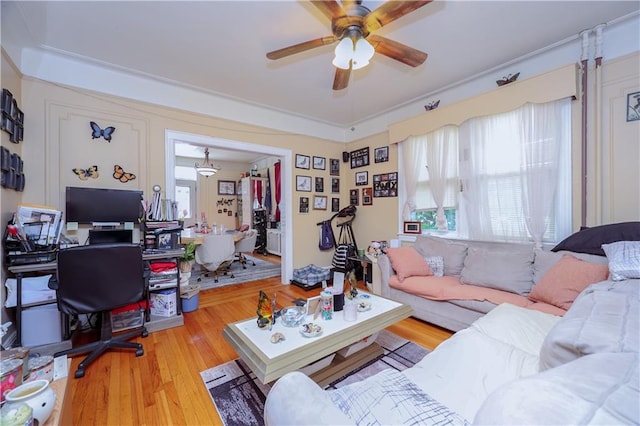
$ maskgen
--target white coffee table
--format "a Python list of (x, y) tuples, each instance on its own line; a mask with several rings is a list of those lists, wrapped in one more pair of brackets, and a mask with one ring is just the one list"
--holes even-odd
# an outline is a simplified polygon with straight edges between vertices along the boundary
[[(320, 336), (309, 338), (303, 336), (299, 331), (300, 327), (291, 328), (283, 326), (280, 320), (269, 330), (257, 328), (256, 317), (229, 324), (223, 329), (223, 335), (262, 383), (268, 383), (289, 372), (300, 369), (339, 351), (411, 315), (413, 310), (410, 306), (368, 293), (360, 291), (360, 295), (365, 294), (369, 296), (368, 300), (371, 304), (371, 310), (358, 313), (357, 321), (351, 322), (343, 320), (343, 312), (334, 312), (332, 320), (324, 320), (320, 316), (315, 320), (309, 315), (305, 322), (314, 322), (322, 326), (323, 332)], [(350, 370), (382, 353), (381, 347), (374, 344), (346, 357), (336, 356), (329, 367), (312, 375), (318, 382), (328, 383), (331, 378)], [(271, 343), (271, 336), (277, 332), (284, 334), (286, 340), (276, 343)]]

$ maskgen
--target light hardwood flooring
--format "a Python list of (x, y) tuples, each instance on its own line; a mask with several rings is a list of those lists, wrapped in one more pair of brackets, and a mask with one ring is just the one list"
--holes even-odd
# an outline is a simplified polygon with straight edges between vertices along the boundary
[[(221, 335), (225, 324), (255, 316), (259, 289), (270, 295), (277, 293), (278, 306), (286, 306), (299, 297), (306, 298), (319, 294), (319, 289), (305, 291), (295, 286), (281, 284), (279, 277), (254, 282), (203, 291), (199, 297), (199, 307), (196, 311), (184, 314), (184, 326), (152, 333), (146, 338), (138, 338), (144, 345), (144, 355), (136, 358), (133, 352), (107, 352), (86, 369), (85, 378), (73, 379), (73, 372), (83, 357), (79, 356), (73, 359), (70, 382), (69, 396), (72, 402), (73, 424), (78, 425), (218, 425), (222, 423), (199, 375), (201, 371), (238, 357)], [(431, 349), (450, 336), (450, 332), (412, 318), (409, 318), (387, 329), (395, 333)]]

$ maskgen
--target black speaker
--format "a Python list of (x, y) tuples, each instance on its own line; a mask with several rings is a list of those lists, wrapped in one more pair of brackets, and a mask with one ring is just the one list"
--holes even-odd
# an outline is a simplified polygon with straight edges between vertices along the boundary
[(346, 151), (345, 150), (342, 154), (342, 156), (343, 162), (347, 162), (349, 161), (350, 153)]

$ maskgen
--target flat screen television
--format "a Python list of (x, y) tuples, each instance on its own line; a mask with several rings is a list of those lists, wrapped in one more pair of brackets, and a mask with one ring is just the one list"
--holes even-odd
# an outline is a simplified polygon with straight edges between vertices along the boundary
[(139, 190), (123, 190), (96, 188), (66, 187), (66, 194), (65, 217), (66, 222), (76, 222), (82, 224), (90, 224), (96, 222), (137, 222), (142, 216), (142, 208), (141, 201), (143, 196), (143, 192)]

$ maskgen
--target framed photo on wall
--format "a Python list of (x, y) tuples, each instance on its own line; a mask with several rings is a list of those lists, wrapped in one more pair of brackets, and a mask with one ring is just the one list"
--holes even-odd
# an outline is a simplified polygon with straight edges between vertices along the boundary
[(310, 169), (310, 157), (306, 155), (296, 154), (295, 166), (296, 168), (305, 169)]
[(386, 146), (384, 147), (380, 147), (375, 149), (374, 152), (374, 159), (375, 163), (378, 163), (385, 162), (389, 161), (389, 148), (390, 147)]
[(340, 180), (341, 179), (333, 177), (335, 178), (331, 178), (331, 192), (334, 193), (339, 193), (340, 191)]
[(362, 188), (362, 204), (363, 206), (368, 205), (372, 205), (373, 203), (373, 189), (372, 187), (368, 187), (366, 188)]
[(333, 176), (339, 176), (340, 174), (340, 160), (338, 159), (330, 159), (330, 175)]
[(296, 190), (299, 191), (307, 192), (311, 192), (311, 177), (309, 176), (305, 176), (297, 175), (296, 178)]
[(218, 195), (235, 195), (236, 193), (236, 185), (235, 181), (218, 180)]
[(373, 181), (374, 197), (396, 197), (398, 194), (398, 175), (396, 171), (392, 173), (387, 173), (383, 174), (373, 175)]
[(324, 178), (322, 177), (315, 177), (315, 192), (320, 192), (320, 193), (324, 192)]
[(340, 208), (340, 200), (341, 199), (333, 197), (335, 198), (332, 198), (331, 212), (339, 212)]
[(626, 121), (628, 122), (633, 121), (640, 120), (640, 92), (634, 92), (627, 95), (627, 116)]
[(300, 197), (299, 200), (299, 213), (309, 213), (309, 197)]
[(369, 156), (370, 154), (369, 147), (367, 147), (356, 150), (350, 152), (351, 169), (366, 166), (370, 165), (370, 160)]
[(313, 169), (321, 170), (325, 170), (326, 168), (326, 161), (325, 157), (321, 157), (313, 156)]
[(359, 205), (359, 189), (351, 189), (350, 192), (350, 197), (349, 199), (350, 205)]
[(314, 202), (313, 209), (316, 210), (326, 210), (327, 208), (327, 196), (314, 196)]
[(356, 183), (355, 181), (356, 186), (360, 186), (367, 185), (368, 183), (368, 173), (367, 171), (363, 171), (361, 172), (356, 172), (355, 177)]

